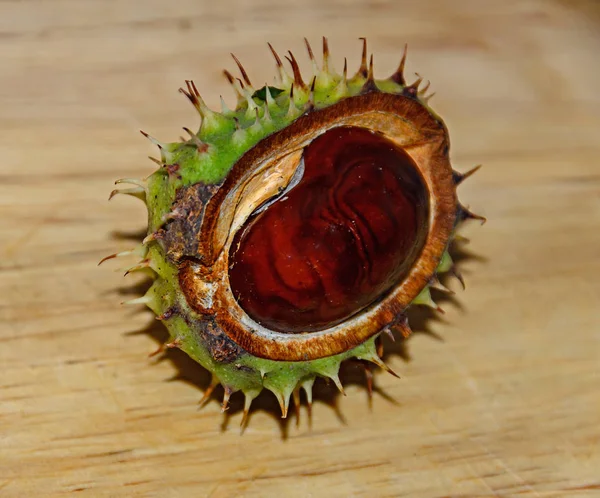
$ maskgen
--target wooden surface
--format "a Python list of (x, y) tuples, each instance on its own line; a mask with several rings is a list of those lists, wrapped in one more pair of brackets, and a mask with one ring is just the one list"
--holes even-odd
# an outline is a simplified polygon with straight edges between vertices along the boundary
[[(221, 497), (361, 497), (600, 496), (600, 333), (599, 304), (600, 140), (600, 14), (594, 1), (378, 1), (306, 0), (302, 2), (239, 1), (17, 0), (0, 2), (0, 318), (0, 496)], [(102, 256), (131, 247), (146, 221), (143, 203), (126, 197), (105, 201), (116, 177), (145, 177), (154, 167), (144, 156), (155, 151), (137, 132), (141, 128), (162, 139), (176, 140), (182, 126), (197, 127), (198, 117), (177, 90), (185, 79), (194, 78), (209, 103), (217, 104), (219, 93), (234, 101), (220, 70), (235, 67), (228, 53), (234, 50), (256, 81), (270, 81), (275, 69), (265, 43), (296, 51), (308, 71), (301, 37), (306, 36), (318, 47), (321, 34), (328, 34), (337, 69), (347, 55), (350, 69), (358, 66), (361, 36), (368, 36), (380, 77), (394, 70), (405, 42), (410, 44), (409, 70), (430, 78), (437, 95), (431, 103), (446, 120), (451, 133), (453, 165), (463, 171), (480, 162), (486, 166), (459, 191), (464, 202), (490, 219), (486, 225), (466, 228), (471, 242), (461, 263), (468, 290), (442, 302), (447, 315), (425, 320), (422, 313), (412, 318), (420, 332), (386, 358), (403, 379), (377, 374), (378, 391), (370, 409), (361, 372), (346, 367), (347, 397), (341, 399), (324, 383), (319, 389), (310, 430), (304, 406), (300, 425), (279, 422), (275, 400), (268, 394), (259, 399), (245, 435), (239, 436), (240, 399), (225, 419), (215, 398), (202, 412), (196, 409), (208, 376), (181, 354), (172, 353), (160, 362), (146, 358), (164, 334), (148, 311), (120, 307), (118, 303), (136, 292), (136, 279), (112, 272), (118, 265), (95, 266)]]

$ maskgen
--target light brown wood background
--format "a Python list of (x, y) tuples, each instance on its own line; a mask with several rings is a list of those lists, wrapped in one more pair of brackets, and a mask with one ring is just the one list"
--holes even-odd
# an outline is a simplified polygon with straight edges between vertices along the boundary
[[(374, 497), (600, 496), (600, 249), (600, 11), (595, 1), (348, 1), (340, 0), (268, 1), (14, 0), (0, 2), (0, 496), (303, 497)], [(235, 51), (256, 82), (270, 81), (275, 69), (265, 42), (296, 51), (308, 71), (301, 38), (306, 35), (317, 47), (322, 34), (328, 35), (337, 69), (347, 55), (351, 69), (358, 66), (361, 36), (368, 36), (380, 78), (394, 70), (405, 42), (411, 47), (408, 68), (430, 78), (437, 95), (432, 102), (450, 127), (454, 167), (463, 171), (480, 162), (486, 166), (459, 190), (464, 202), (490, 219), (486, 226), (470, 225), (465, 233), (472, 239), (461, 265), (468, 289), (443, 303), (447, 315), (427, 320), (419, 313), (414, 322), (421, 331), (387, 358), (402, 380), (380, 373), (371, 410), (360, 371), (346, 367), (347, 397), (340, 399), (329, 386), (320, 386), (310, 430), (304, 406), (300, 425), (279, 422), (275, 400), (267, 394), (258, 401), (245, 435), (239, 436), (239, 399), (225, 419), (216, 398), (200, 413), (196, 407), (208, 376), (179, 353), (170, 354), (161, 362), (146, 358), (164, 334), (148, 311), (119, 307), (138, 280), (112, 272), (119, 264), (95, 265), (102, 256), (131, 247), (145, 223), (144, 205), (131, 197), (106, 201), (115, 178), (147, 176), (154, 167), (144, 156), (155, 151), (137, 132), (141, 128), (164, 140), (177, 140), (182, 126), (197, 127), (199, 118), (177, 90), (185, 79), (194, 78), (209, 103), (217, 104), (219, 93), (234, 101), (220, 68), (236, 68), (228, 54)]]

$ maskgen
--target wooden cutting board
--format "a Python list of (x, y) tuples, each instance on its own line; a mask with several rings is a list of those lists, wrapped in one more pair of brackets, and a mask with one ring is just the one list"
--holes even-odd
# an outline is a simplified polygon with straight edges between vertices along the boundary
[[(302, 2), (247, 1), (25, 0), (0, 2), (0, 366), (0, 496), (187, 497), (375, 497), (600, 496), (600, 164), (600, 7), (591, 1), (376, 1), (306, 0)], [(196, 405), (209, 379), (204, 371), (176, 351), (160, 360), (146, 358), (165, 334), (148, 310), (118, 306), (141, 290), (141, 280), (112, 271), (134, 260), (95, 266), (102, 256), (132, 247), (145, 225), (145, 209), (138, 200), (118, 197), (107, 203), (115, 178), (148, 176), (154, 165), (144, 157), (155, 150), (137, 132), (141, 128), (165, 141), (177, 140), (182, 126), (198, 127), (198, 116), (176, 89), (192, 77), (210, 104), (217, 105), (221, 93), (231, 105), (234, 98), (220, 71), (236, 69), (228, 54), (235, 51), (255, 81), (270, 82), (275, 68), (265, 43), (270, 40), (278, 50), (293, 49), (308, 72), (302, 36), (318, 46), (322, 34), (328, 34), (336, 68), (341, 69), (345, 55), (352, 70), (359, 65), (361, 36), (368, 36), (379, 78), (393, 71), (406, 41), (410, 44), (408, 70), (430, 79), (437, 94), (432, 103), (451, 129), (453, 166), (462, 172), (481, 162), (485, 167), (459, 190), (462, 201), (490, 219), (484, 227), (472, 223), (464, 232), (471, 240), (460, 260), (468, 289), (451, 282), (457, 296), (440, 300), (446, 315), (412, 314), (417, 333), (403, 346), (390, 347), (387, 361), (403, 378), (376, 375), (377, 392), (370, 407), (361, 372), (349, 366), (344, 373), (347, 398), (325, 384), (319, 386), (310, 429), (304, 405), (300, 422), (280, 421), (276, 402), (268, 393), (258, 400), (244, 436), (239, 436), (240, 399), (224, 418), (216, 397), (200, 412)]]

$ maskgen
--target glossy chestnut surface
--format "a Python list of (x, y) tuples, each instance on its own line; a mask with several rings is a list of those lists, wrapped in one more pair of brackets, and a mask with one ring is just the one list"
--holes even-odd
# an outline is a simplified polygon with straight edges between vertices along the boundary
[(406, 152), (381, 135), (356, 127), (340, 127), (331, 129), (312, 141), (304, 151), (304, 173), (300, 183), (264, 210), (250, 218), (237, 233), (231, 246), (229, 275), (231, 288), (238, 303), (253, 320), (272, 330), (290, 333), (317, 331), (336, 325), (378, 300), (405, 276), (422, 248), (428, 229), (428, 193), (414, 162)]

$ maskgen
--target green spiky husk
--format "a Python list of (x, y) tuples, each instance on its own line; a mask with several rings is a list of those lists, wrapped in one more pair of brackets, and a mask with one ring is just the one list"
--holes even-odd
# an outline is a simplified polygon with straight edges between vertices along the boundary
[[(276, 361), (256, 357), (244, 351), (232, 361), (224, 362), (215, 357), (195, 325), (202, 320), (188, 305), (179, 286), (177, 265), (168, 258), (160, 237), (156, 236), (174, 214), (172, 210), (179, 189), (201, 182), (207, 185), (219, 185), (240, 157), (265, 137), (288, 126), (307, 110), (325, 108), (345, 98), (357, 95), (364, 91), (366, 83), (374, 84), (379, 92), (401, 94), (411, 87), (414, 91), (410, 94), (433, 114), (423, 93), (418, 91), (418, 86), (401, 84), (391, 79), (373, 81), (372, 72), (359, 71), (351, 80), (328, 69), (316, 72), (311, 86), (293, 85), (293, 79), (280, 68), (281, 78), (273, 97), (269, 89), (256, 91), (247, 85), (232, 81), (238, 97), (237, 108), (218, 113), (207, 108), (191, 83), (185, 93), (202, 115), (202, 126), (188, 141), (159, 145), (162, 166), (148, 178), (141, 195), (145, 198), (148, 209), (148, 237), (140, 250), (155, 280), (144, 298), (138, 301), (146, 304), (162, 319), (170, 334), (170, 344), (179, 348), (213, 374), (213, 384), (219, 383), (224, 386), (227, 398), (231, 392), (241, 391), (246, 395), (247, 405), (265, 388), (273, 392), (279, 401), (285, 416), (291, 393), (303, 387), (310, 399), (310, 390), (316, 377), (330, 378), (339, 386), (338, 372), (342, 361), (352, 358), (370, 361), (380, 365), (376, 346), (377, 334), (358, 346), (341, 354), (315, 360), (294, 362)], [(427, 286), (412, 303), (435, 307)], [(447, 250), (439, 263), (437, 273), (449, 271), (453, 265)]]

